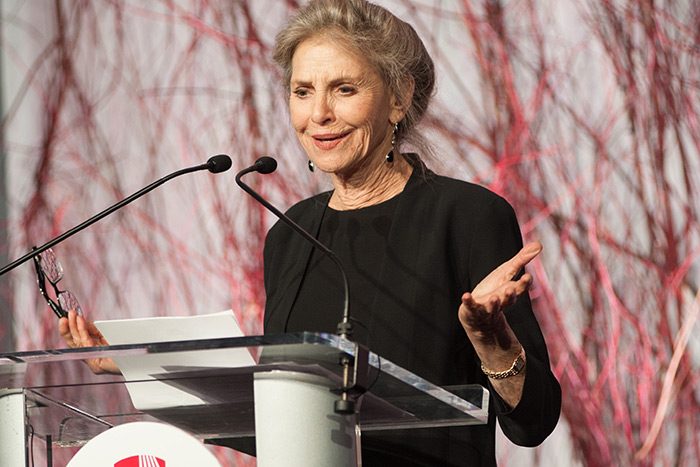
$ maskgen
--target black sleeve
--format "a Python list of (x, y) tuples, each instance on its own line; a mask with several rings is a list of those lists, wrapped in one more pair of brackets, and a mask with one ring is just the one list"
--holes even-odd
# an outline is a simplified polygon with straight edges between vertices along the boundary
[[(512, 306), (504, 311), (509, 324), (525, 350), (527, 366), (522, 398), (516, 407), (511, 410), (498, 395), (493, 387), (489, 388), (492, 395), (492, 402), (501, 427), (504, 433), (513, 443), (523, 446), (537, 446), (552, 432), (558, 421), (561, 405), (561, 390), (558, 382), (551, 371), (545, 341), (533, 312), (529, 297), (526, 293)], [(501, 197), (495, 197), (482, 211), (475, 221), (474, 237), (470, 243), (467, 287), (471, 290), (487, 275), (494, 269), (515, 255), (522, 247), (522, 239), (513, 208)]]

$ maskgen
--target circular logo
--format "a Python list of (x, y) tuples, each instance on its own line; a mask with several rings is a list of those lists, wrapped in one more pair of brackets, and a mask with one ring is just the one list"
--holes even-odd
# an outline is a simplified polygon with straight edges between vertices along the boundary
[(199, 440), (182, 430), (167, 424), (152, 422), (134, 422), (114, 427), (95, 437), (79, 450), (67, 466), (70, 467), (221, 467), (221, 465), (212, 453)]

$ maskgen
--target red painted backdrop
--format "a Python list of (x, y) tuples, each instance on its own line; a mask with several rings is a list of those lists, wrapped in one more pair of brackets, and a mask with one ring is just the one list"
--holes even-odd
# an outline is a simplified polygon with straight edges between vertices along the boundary
[[(698, 271), (700, 185), (700, 3), (687, 1), (611, 0), (530, 1), (468, 0), (395, 0), (380, 2), (417, 27), (439, 66), (439, 93), (425, 126), (438, 150), (429, 165), (438, 172), (482, 183), (513, 203), (527, 240), (540, 240), (546, 249), (535, 265), (534, 303), (564, 395), (562, 420), (554, 436), (540, 449), (523, 454), (500, 442), (501, 465), (543, 464), (620, 465), (692, 465), (700, 456), (698, 371), (700, 367)], [(11, 241), (2, 247), (12, 259), (171, 171), (204, 162), (212, 154), (229, 153), (238, 171), (262, 155), (274, 155), (281, 164), (275, 175), (250, 177), (252, 185), (282, 208), (328, 186), (328, 180), (305, 169), (306, 160), (291, 131), (278, 75), (268, 56), (275, 32), (297, 5), (295, 0), (65, 1), (47, 2), (2, 1), (3, 128), (10, 215), (3, 223)], [(65, 285), (77, 295), (91, 319), (197, 314), (233, 308), (249, 334), (260, 333), (263, 296), (261, 256), (263, 237), (274, 220), (234, 185), (232, 172), (215, 176), (203, 172), (177, 179), (56, 248), (66, 270)], [(15, 332), (17, 350), (60, 347), (53, 318), (36, 290), (31, 266), (10, 273), (11, 288), (3, 290), (17, 311), (13, 330), (3, 323), (0, 333)], [(226, 465), (248, 465), (254, 461), (221, 452)]]

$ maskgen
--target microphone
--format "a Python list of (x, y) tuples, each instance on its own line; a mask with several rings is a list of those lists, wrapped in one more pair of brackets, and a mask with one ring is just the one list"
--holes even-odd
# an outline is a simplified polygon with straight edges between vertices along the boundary
[(260, 158), (259, 158), (253, 166), (257, 172), (263, 174), (267, 174), (271, 173), (275, 171), (277, 167), (277, 161), (271, 157), (265, 156)]
[(231, 168), (232, 164), (231, 158), (229, 156), (222, 154), (213, 156), (209, 159), (205, 165), (208, 170), (212, 173), (220, 173), (226, 171)]
[(0, 276), (20, 265), (37, 255), (98, 221), (129, 203), (140, 197), (173, 178), (187, 173), (204, 170), (208, 170), (212, 173), (218, 173), (226, 171), (232, 166), (232, 162), (229, 156), (222, 154), (211, 157), (206, 163), (174, 172), (160, 179), (101, 212), (68, 231), (51, 240), (40, 247), (34, 249), (24, 256), (3, 267), (0, 271)]
[[(345, 269), (337, 256), (333, 252), (295, 222), (264, 199), (256, 192), (241, 180), (242, 176), (251, 172), (259, 172), (263, 174), (268, 174), (274, 172), (277, 166), (276, 160), (267, 156), (260, 158), (251, 166), (239, 172), (236, 176), (236, 183), (251, 196), (322, 252), (335, 262), (341, 273), (344, 285), (345, 295), (343, 317), (337, 328), (337, 334), (341, 337), (347, 339), (352, 333), (352, 326), (350, 322), (349, 303), (350, 298), (349, 289), (349, 283)], [(364, 391), (357, 383), (358, 379), (357, 369), (354, 370), (355, 382), (354, 386), (350, 386), (350, 376), (353, 359), (345, 354), (341, 354), (340, 362), (343, 366), (343, 387), (341, 391), (341, 399), (335, 402), (334, 411), (340, 414), (355, 414), (355, 402), (349, 399), (350, 390)]]

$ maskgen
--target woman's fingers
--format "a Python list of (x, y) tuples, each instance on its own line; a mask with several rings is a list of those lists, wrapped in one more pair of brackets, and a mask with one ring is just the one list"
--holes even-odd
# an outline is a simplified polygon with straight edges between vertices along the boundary
[(538, 242), (530, 242), (523, 247), (509, 262), (512, 266), (514, 270), (516, 275), (518, 271), (524, 267), (538, 255), (542, 250), (542, 245)]
[(59, 324), (58, 331), (59, 329), (59, 334), (69, 347), (73, 347), (73, 341), (71, 332), (68, 318), (63, 317), (59, 319)]
[(531, 286), (533, 279), (530, 274), (524, 274), (521, 278), (516, 281), (506, 282), (496, 289), (482, 296), (469, 294), (471, 298), (470, 303), (480, 304), (484, 305), (488, 303), (497, 302), (500, 308), (505, 308), (515, 303), (519, 296), (526, 292)]
[(74, 348), (75, 347), (82, 346), (82, 341), (79, 329), (78, 330), (77, 318), (78, 316), (76, 312), (72, 310), (68, 312), (69, 327)]
[(494, 294), (498, 294), (503, 300), (503, 287), (514, 286), (519, 295), (529, 288), (532, 278), (529, 274), (525, 274), (515, 282), (513, 278), (533, 259), (541, 252), (543, 246), (538, 242), (531, 242), (526, 245), (513, 257), (496, 268), (477, 285), (472, 292), (478, 301), (484, 301)]
[[(80, 347), (90, 347), (108, 345), (102, 334), (92, 322), (87, 322), (82, 316), (78, 316), (76, 312), (72, 310), (68, 312), (68, 317), (59, 319), (59, 333), (69, 347), (73, 348)], [(111, 358), (92, 358), (84, 361), (95, 374), (108, 373), (119, 374), (120, 370)]]
[(93, 322), (86, 322), (87, 331), (92, 340), (94, 344), (101, 345), (108, 345), (108, 344), (101, 332), (98, 329)]
[(532, 285), (533, 279), (532, 275), (526, 272), (520, 279), (516, 281), (511, 283), (507, 288), (512, 288), (514, 299), (518, 297), (527, 291), (530, 287)]
[[(68, 311), (68, 318), (63, 318), (59, 319), (59, 333), (69, 347), (73, 348), (78, 347), (89, 347), (95, 345), (92, 336), (91, 328), (95, 325), (91, 323), (87, 323), (83, 317), (78, 315), (74, 310)], [(97, 331), (98, 337), (101, 338), (101, 334)]]
[(463, 294), (462, 299), (462, 305), (459, 311), (459, 316), (462, 323), (473, 330), (479, 330), (486, 333), (494, 331), (501, 323), (505, 319), (502, 315), (502, 311), (516, 302), (519, 296), (523, 294), (529, 287), (532, 281), (532, 277), (527, 273), (522, 278), (515, 282), (508, 283), (492, 293), (482, 297), (478, 297), (470, 293)]
[(542, 251), (542, 245), (538, 242), (531, 242), (524, 246), (515, 256), (501, 266), (505, 266), (506, 272), (505, 279), (508, 281), (512, 280), (518, 273)]

